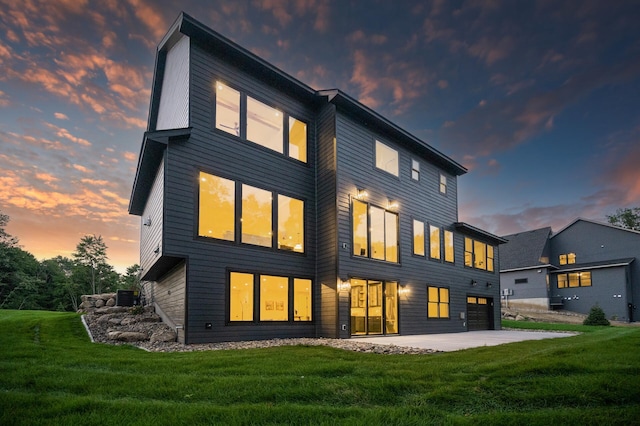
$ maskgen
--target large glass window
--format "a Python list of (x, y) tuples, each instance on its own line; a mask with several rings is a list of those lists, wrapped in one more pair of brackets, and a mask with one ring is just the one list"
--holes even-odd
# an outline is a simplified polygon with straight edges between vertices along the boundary
[(288, 321), (288, 278), (276, 276), (260, 275), (260, 321)]
[(199, 199), (199, 214), (198, 235), (201, 236), (231, 241), (235, 240), (235, 182), (224, 178), (202, 172), (200, 172), (199, 181), (200, 192)]
[(425, 233), (424, 223), (420, 221), (413, 219), (413, 253), (416, 255), (425, 256), (425, 242), (424, 231)]
[(247, 97), (247, 139), (278, 152), (283, 154), (283, 116), (281, 112), (258, 101), (250, 97)]
[(586, 287), (590, 286), (592, 285), (591, 278), (591, 272), (581, 272), (558, 274), (557, 279), (558, 288)]
[(311, 302), (312, 298), (312, 280), (295, 278), (294, 281), (294, 321), (312, 321), (312, 306)]
[(398, 152), (390, 147), (376, 140), (375, 150), (376, 156), (376, 167), (394, 175), (394, 176), (398, 176), (399, 172)]
[(398, 299), (397, 282), (385, 282), (373, 280), (368, 280), (350, 279), (351, 291), (351, 311), (350, 309), (351, 334), (357, 335), (364, 334), (393, 334), (398, 332)]
[(494, 247), (485, 243), (466, 237), (464, 246), (465, 250), (465, 266), (472, 267), (493, 272), (494, 270)]
[(278, 195), (278, 249), (299, 252), (304, 252), (304, 202), (300, 200), (282, 195)]
[(237, 136), (240, 136), (240, 92), (237, 91), (219, 82), (216, 82), (216, 115), (215, 124), (216, 128)]
[(441, 255), (440, 238), (440, 228), (436, 227), (437, 226), (430, 225), (429, 230), (430, 228), (430, 257), (433, 259), (440, 259)]
[(303, 162), (307, 162), (307, 124), (292, 117), (289, 117), (289, 156)]
[(253, 274), (240, 273), (236, 272), (231, 272), (230, 277), (230, 321), (253, 321), (253, 307), (254, 299), (253, 295), (254, 285), (254, 278)]
[(272, 192), (242, 184), (242, 230), (241, 241), (244, 243), (268, 247), (272, 247)]
[(367, 207), (366, 203), (354, 199), (352, 207), (353, 211), (352, 213), (353, 237), (353, 254), (357, 256), (368, 256), (368, 230)]
[(445, 256), (445, 261), (448, 262), (454, 262), (454, 239), (453, 232), (445, 230), (444, 233)]
[(371, 258), (383, 260), (385, 259), (385, 215), (383, 209), (371, 206), (370, 209), (370, 228), (371, 250)]
[(398, 261), (398, 218), (397, 214), (391, 212), (385, 211), (385, 249), (386, 261), (397, 263)]
[(428, 289), (428, 318), (449, 318), (449, 289), (444, 287), (433, 287), (429, 286)]

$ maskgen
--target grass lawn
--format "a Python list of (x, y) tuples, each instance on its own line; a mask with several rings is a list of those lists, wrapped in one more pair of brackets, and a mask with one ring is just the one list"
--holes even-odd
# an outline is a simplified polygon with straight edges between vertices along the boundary
[(297, 347), (181, 353), (150, 353), (128, 346), (114, 346), (90, 343), (78, 315), (65, 313), (0, 310), (0, 425), (93, 424), (197, 425), (202, 424), (499, 424), (529, 425), (574, 424), (637, 424), (640, 418), (640, 327), (578, 328), (583, 334), (567, 338), (525, 342), (429, 355), (384, 355), (356, 353), (325, 347)]

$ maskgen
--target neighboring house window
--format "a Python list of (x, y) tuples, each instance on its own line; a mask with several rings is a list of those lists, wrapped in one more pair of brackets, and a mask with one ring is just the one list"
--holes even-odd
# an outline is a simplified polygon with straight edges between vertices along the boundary
[(251, 141), (271, 149), (283, 154), (283, 120), (282, 113), (274, 108), (268, 106), (250, 97), (247, 97), (247, 139)]
[(242, 205), (241, 228), (241, 242), (244, 243), (268, 247), (272, 247), (272, 192), (242, 184)]
[(435, 259), (441, 259), (440, 240), (440, 228), (436, 227), (437, 226), (429, 225), (430, 235), (430, 258)]
[(425, 230), (424, 223), (420, 221), (413, 219), (413, 252), (415, 255), (424, 256), (425, 254), (425, 238), (424, 234)]
[(518, 278), (514, 280), (514, 284), (524, 284), (528, 283), (528, 278)]
[(445, 230), (444, 233), (445, 256), (445, 261), (448, 262), (454, 263), (454, 241), (453, 232)]
[(376, 163), (376, 167), (394, 175), (395, 176), (399, 176), (399, 169), (398, 152), (390, 147), (376, 140), (375, 147)]
[(440, 193), (445, 194), (447, 193), (447, 178), (445, 175), (441, 174), (440, 173), (439, 187)]
[(219, 82), (216, 82), (216, 111), (215, 124), (216, 128), (236, 136), (240, 136), (240, 92), (225, 85)]
[(398, 263), (398, 215), (394, 213), (375, 206), (371, 206), (361, 201), (354, 199), (352, 205), (353, 254), (357, 256), (369, 257), (375, 259)]
[(465, 266), (472, 267), (493, 272), (494, 270), (494, 247), (473, 239), (466, 237), (464, 246), (465, 250)]
[(269, 322), (276, 321), (290, 321), (299, 322), (312, 320), (312, 283), (310, 279), (262, 274), (256, 274), (236, 272), (230, 272), (229, 311), (229, 322), (254, 322), (254, 305), (256, 301), (254, 295), (259, 294), (259, 321)]
[(290, 157), (303, 162), (307, 163), (307, 124), (292, 117), (289, 117), (289, 130), (288, 155)]
[(206, 237), (232, 241), (235, 239), (235, 182), (224, 178), (202, 172), (200, 172), (200, 185), (199, 212), (198, 235)]
[(558, 288), (588, 287), (592, 286), (591, 277), (591, 272), (574, 272), (576, 273), (560, 274), (557, 275)]
[(449, 289), (444, 287), (428, 287), (428, 318), (449, 318)]
[(300, 200), (282, 195), (278, 195), (278, 248), (282, 250), (286, 250), (298, 252), (304, 252), (304, 202)]
[(576, 257), (575, 253), (569, 253), (567, 254), (563, 254), (559, 255), (559, 261), (560, 265), (575, 264), (576, 258)]
[(419, 181), (420, 177), (420, 163), (416, 160), (412, 159), (412, 168), (411, 175), (413, 180)]

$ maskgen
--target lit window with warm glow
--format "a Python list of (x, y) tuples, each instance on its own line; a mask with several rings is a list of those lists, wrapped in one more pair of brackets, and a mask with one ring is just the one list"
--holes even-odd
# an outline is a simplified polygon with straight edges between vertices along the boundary
[(368, 256), (368, 227), (367, 208), (367, 204), (363, 202), (354, 199), (352, 205), (352, 216), (353, 238), (353, 254), (357, 256)]
[(294, 281), (293, 294), (294, 321), (312, 321), (312, 280), (295, 278)]
[(376, 163), (376, 167), (390, 173), (395, 176), (399, 176), (399, 167), (398, 152), (390, 147), (376, 140), (375, 147)]
[(425, 239), (424, 234), (425, 230), (424, 223), (420, 221), (413, 219), (413, 252), (415, 255), (424, 256), (425, 254)]
[(292, 117), (289, 117), (289, 141), (288, 148), (290, 157), (303, 162), (307, 163), (307, 124)]
[(254, 299), (253, 295), (254, 285), (254, 278), (253, 274), (230, 272), (230, 321), (253, 321), (253, 307)]
[[(353, 199), (352, 213), (353, 241), (353, 254), (357, 256), (369, 257), (375, 259), (398, 263), (398, 216), (396, 213), (377, 207), (369, 205), (356, 199)], [(367, 248), (369, 241), (371, 246), (369, 255)]]
[(439, 185), (440, 193), (445, 194), (447, 193), (447, 178), (445, 175), (441, 174), (440, 173), (440, 178)]
[(440, 238), (440, 228), (435, 226), (431, 225), (429, 226), (430, 234), (430, 258), (435, 259), (440, 259), (441, 255)]
[(398, 261), (398, 215), (391, 212), (385, 211), (385, 261), (397, 263)]
[(199, 214), (198, 235), (211, 238), (215, 238), (230, 241), (234, 241), (235, 237), (235, 182), (230, 180), (202, 172), (200, 172), (199, 179)]
[(479, 241), (474, 241), (474, 268), (486, 270), (486, 244)]
[(574, 253), (569, 253), (567, 254), (563, 254), (559, 255), (559, 261), (560, 265), (575, 264), (576, 260), (576, 254)]
[(371, 252), (371, 258), (375, 259), (384, 260), (385, 258), (385, 215), (383, 209), (371, 206), (370, 209), (370, 230)]
[(449, 318), (449, 289), (444, 287), (428, 287), (428, 318)]
[(465, 266), (472, 267), (483, 270), (486, 270), (490, 272), (494, 272), (494, 247), (485, 243), (465, 237), (464, 250), (465, 248)]
[(453, 232), (445, 230), (444, 232), (445, 260), (444, 261), (454, 263), (454, 239)]
[(247, 139), (258, 144), (283, 154), (283, 117), (281, 112), (258, 101), (250, 97), (247, 97)]
[(590, 287), (592, 285), (591, 278), (591, 272), (580, 272), (560, 274), (557, 275), (557, 284), (558, 288)]
[(486, 245), (487, 249), (486, 253), (487, 257), (487, 271), (493, 272), (494, 270), (494, 247), (490, 245)]
[(260, 275), (260, 321), (288, 321), (288, 278), (276, 276)]
[(278, 195), (278, 249), (303, 253), (304, 251), (304, 202), (300, 200), (282, 195)]
[(272, 192), (242, 184), (242, 208), (241, 231), (241, 242), (244, 243), (268, 247), (272, 247)]
[(219, 82), (216, 82), (216, 113), (215, 124), (216, 128), (237, 136), (240, 136), (240, 92), (229, 87)]

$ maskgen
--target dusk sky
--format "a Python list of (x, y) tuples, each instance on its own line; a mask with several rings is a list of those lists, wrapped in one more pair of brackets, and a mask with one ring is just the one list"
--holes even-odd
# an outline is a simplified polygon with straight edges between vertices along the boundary
[(640, 206), (640, 1), (560, 1), (256, 0), (252, 1), (50, 0), (0, 0), (0, 210), (12, 218), (6, 231), (19, 238), (22, 247), (40, 259), (71, 255), (83, 234), (103, 235), (110, 263), (120, 272), (139, 261), (139, 217), (128, 216), (127, 209), (142, 137), (146, 126), (156, 46), (182, 10), (316, 90), (339, 88), (468, 168), (470, 172), (459, 178), (459, 219), (498, 235), (549, 226), (558, 231), (577, 217), (603, 221), (618, 208)]

